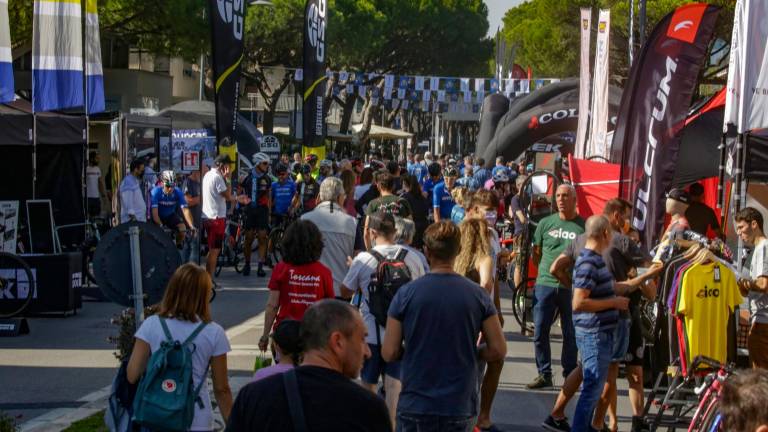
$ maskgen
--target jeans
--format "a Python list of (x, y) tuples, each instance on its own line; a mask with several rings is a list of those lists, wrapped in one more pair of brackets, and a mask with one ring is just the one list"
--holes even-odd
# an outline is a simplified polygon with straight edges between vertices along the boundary
[(442, 416), (415, 414), (411, 414), (398, 412), (396, 430), (398, 432), (469, 432), (473, 431), (475, 423), (475, 416), (468, 417)]
[(583, 376), (582, 390), (575, 409), (572, 425), (572, 432), (593, 431), (591, 426), (595, 407), (600, 396), (607, 378), (608, 369), (611, 362), (614, 343), (614, 330), (591, 332), (576, 329), (576, 341), (581, 357)]
[(561, 362), (563, 369), (563, 375), (567, 376), (577, 365), (577, 353), (572, 316), (572, 290), (541, 285), (534, 286), (535, 301), (533, 310), (534, 318), (534, 343), (537, 368), (541, 376), (552, 376), (550, 336), (550, 331), (554, 321), (556, 311), (559, 311), (563, 337), (563, 346), (561, 356)]
[(186, 238), (184, 242), (183, 248), (181, 252), (182, 264), (184, 263), (191, 262), (197, 264), (199, 259), (200, 251), (200, 238), (199, 240), (200, 233), (198, 235)]

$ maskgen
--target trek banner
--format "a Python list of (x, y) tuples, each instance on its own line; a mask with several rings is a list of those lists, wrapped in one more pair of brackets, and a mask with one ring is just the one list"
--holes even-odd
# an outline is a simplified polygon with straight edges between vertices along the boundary
[(577, 159), (585, 159), (585, 142), (589, 119), (590, 96), (591, 80), (589, 60), (590, 56), (591, 30), (591, 16), (592, 12), (590, 8), (582, 8), (580, 22), (581, 34), (579, 88), (579, 114), (575, 147), (575, 155)]
[(599, 156), (605, 158), (609, 157), (608, 132), (609, 108), (608, 93), (609, 71), (610, 31), (610, 10), (600, 10), (599, 15), (595, 57), (593, 89), (590, 113), (590, 124), (585, 155), (586, 157)]
[(217, 144), (219, 148), (219, 152), (228, 154), (235, 160), (235, 132), (237, 125), (237, 114), (239, 103), (241, 63), (243, 59), (246, 4), (246, 0), (209, 0), (209, 12), (211, 27), (212, 64), (215, 96), (216, 128)]
[(662, 19), (654, 29), (633, 65), (623, 93), (612, 145), (612, 160), (621, 163), (620, 196), (634, 203), (631, 221), (632, 226), (640, 232), (643, 245), (649, 250), (658, 240), (663, 227), (665, 210), (665, 194), (671, 187), (680, 148), (679, 132), (684, 125), (701, 66), (706, 56), (720, 9), (706, 4), (695, 3), (682, 6)]
[(323, 147), (327, 130), (327, 126), (324, 115), (325, 96), (327, 79), (326, 68), (326, 31), (328, 12), (326, 0), (308, 0), (306, 4), (303, 44), (303, 81), (304, 85), (303, 104), (303, 141), (305, 147)]

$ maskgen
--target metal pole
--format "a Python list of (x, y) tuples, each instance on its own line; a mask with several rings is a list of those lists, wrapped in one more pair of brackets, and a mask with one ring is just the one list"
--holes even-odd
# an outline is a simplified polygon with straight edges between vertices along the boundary
[(135, 314), (136, 327), (138, 328), (144, 320), (144, 297), (142, 283), (142, 275), (140, 250), (139, 227), (134, 225), (129, 228), (129, 233), (131, 256), (133, 291), (133, 295)]
[(635, 5), (634, 0), (629, 0), (629, 29), (628, 52), (629, 66), (631, 66), (633, 62), (634, 35), (634, 7)]
[(641, 48), (645, 43), (646, 34), (645, 36), (646, 19), (646, 0), (639, 0), (639, 40)]
[[(205, 60), (204, 55), (204, 51), (202, 48), (201, 50), (199, 62), (199, 94), (198, 101), (203, 101), (204, 85), (204, 77), (203, 79), (204, 71), (204, 64)], [(205, 7), (202, 11), (203, 21), (206, 18)]]

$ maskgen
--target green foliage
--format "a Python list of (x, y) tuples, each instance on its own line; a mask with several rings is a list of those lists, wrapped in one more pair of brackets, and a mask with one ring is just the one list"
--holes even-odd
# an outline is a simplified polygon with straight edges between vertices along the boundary
[[(629, 11), (629, 2), (625, 0), (531, 0), (507, 11), (503, 19), (503, 34), (508, 42), (515, 46), (516, 62), (524, 67), (531, 66), (535, 76), (565, 77), (578, 76), (580, 43), (579, 26), (579, 8), (588, 7), (593, 9), (592, 27), (594, 32), (597, 26), (598, 8), (611, 9), (611, 36), (610, 69), (614, 81), (619, 81), (628, 75)], [(647, 0), (646, 35), (650, 33), (659, 21), (678, 6), (693, 2), (689, 0)], [(708, 3), (724, 7), (719, 16), (716, 37), (730, 42), (734, 2), (727, 0), (712, 0)], [(639, 51), (638, 9), (639, 0), (635, 0), (635, 54)], [(592, 44), (594, 52), (595, 37), (593, 32)]]
[(73, 423), (61, 432), (106, 432), (110, 429), (106, 428), (104, 417), (106, 411), (102, 410), (86, 418)]
[(0, 432), (14, 432), (18, 430), (18, 427), (14, 418), (4, 413), (4, 412), (0, 411)]

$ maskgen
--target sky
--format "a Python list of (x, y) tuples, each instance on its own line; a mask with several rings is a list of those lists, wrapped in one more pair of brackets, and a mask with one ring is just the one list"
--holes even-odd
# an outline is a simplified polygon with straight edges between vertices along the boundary
[(507, 10), (523, 2), (525, 0), (484, 0), (488, 8), (489, 31), (488, 36), (494, 36), (498, 27), (502, 27), (502, 18)]

